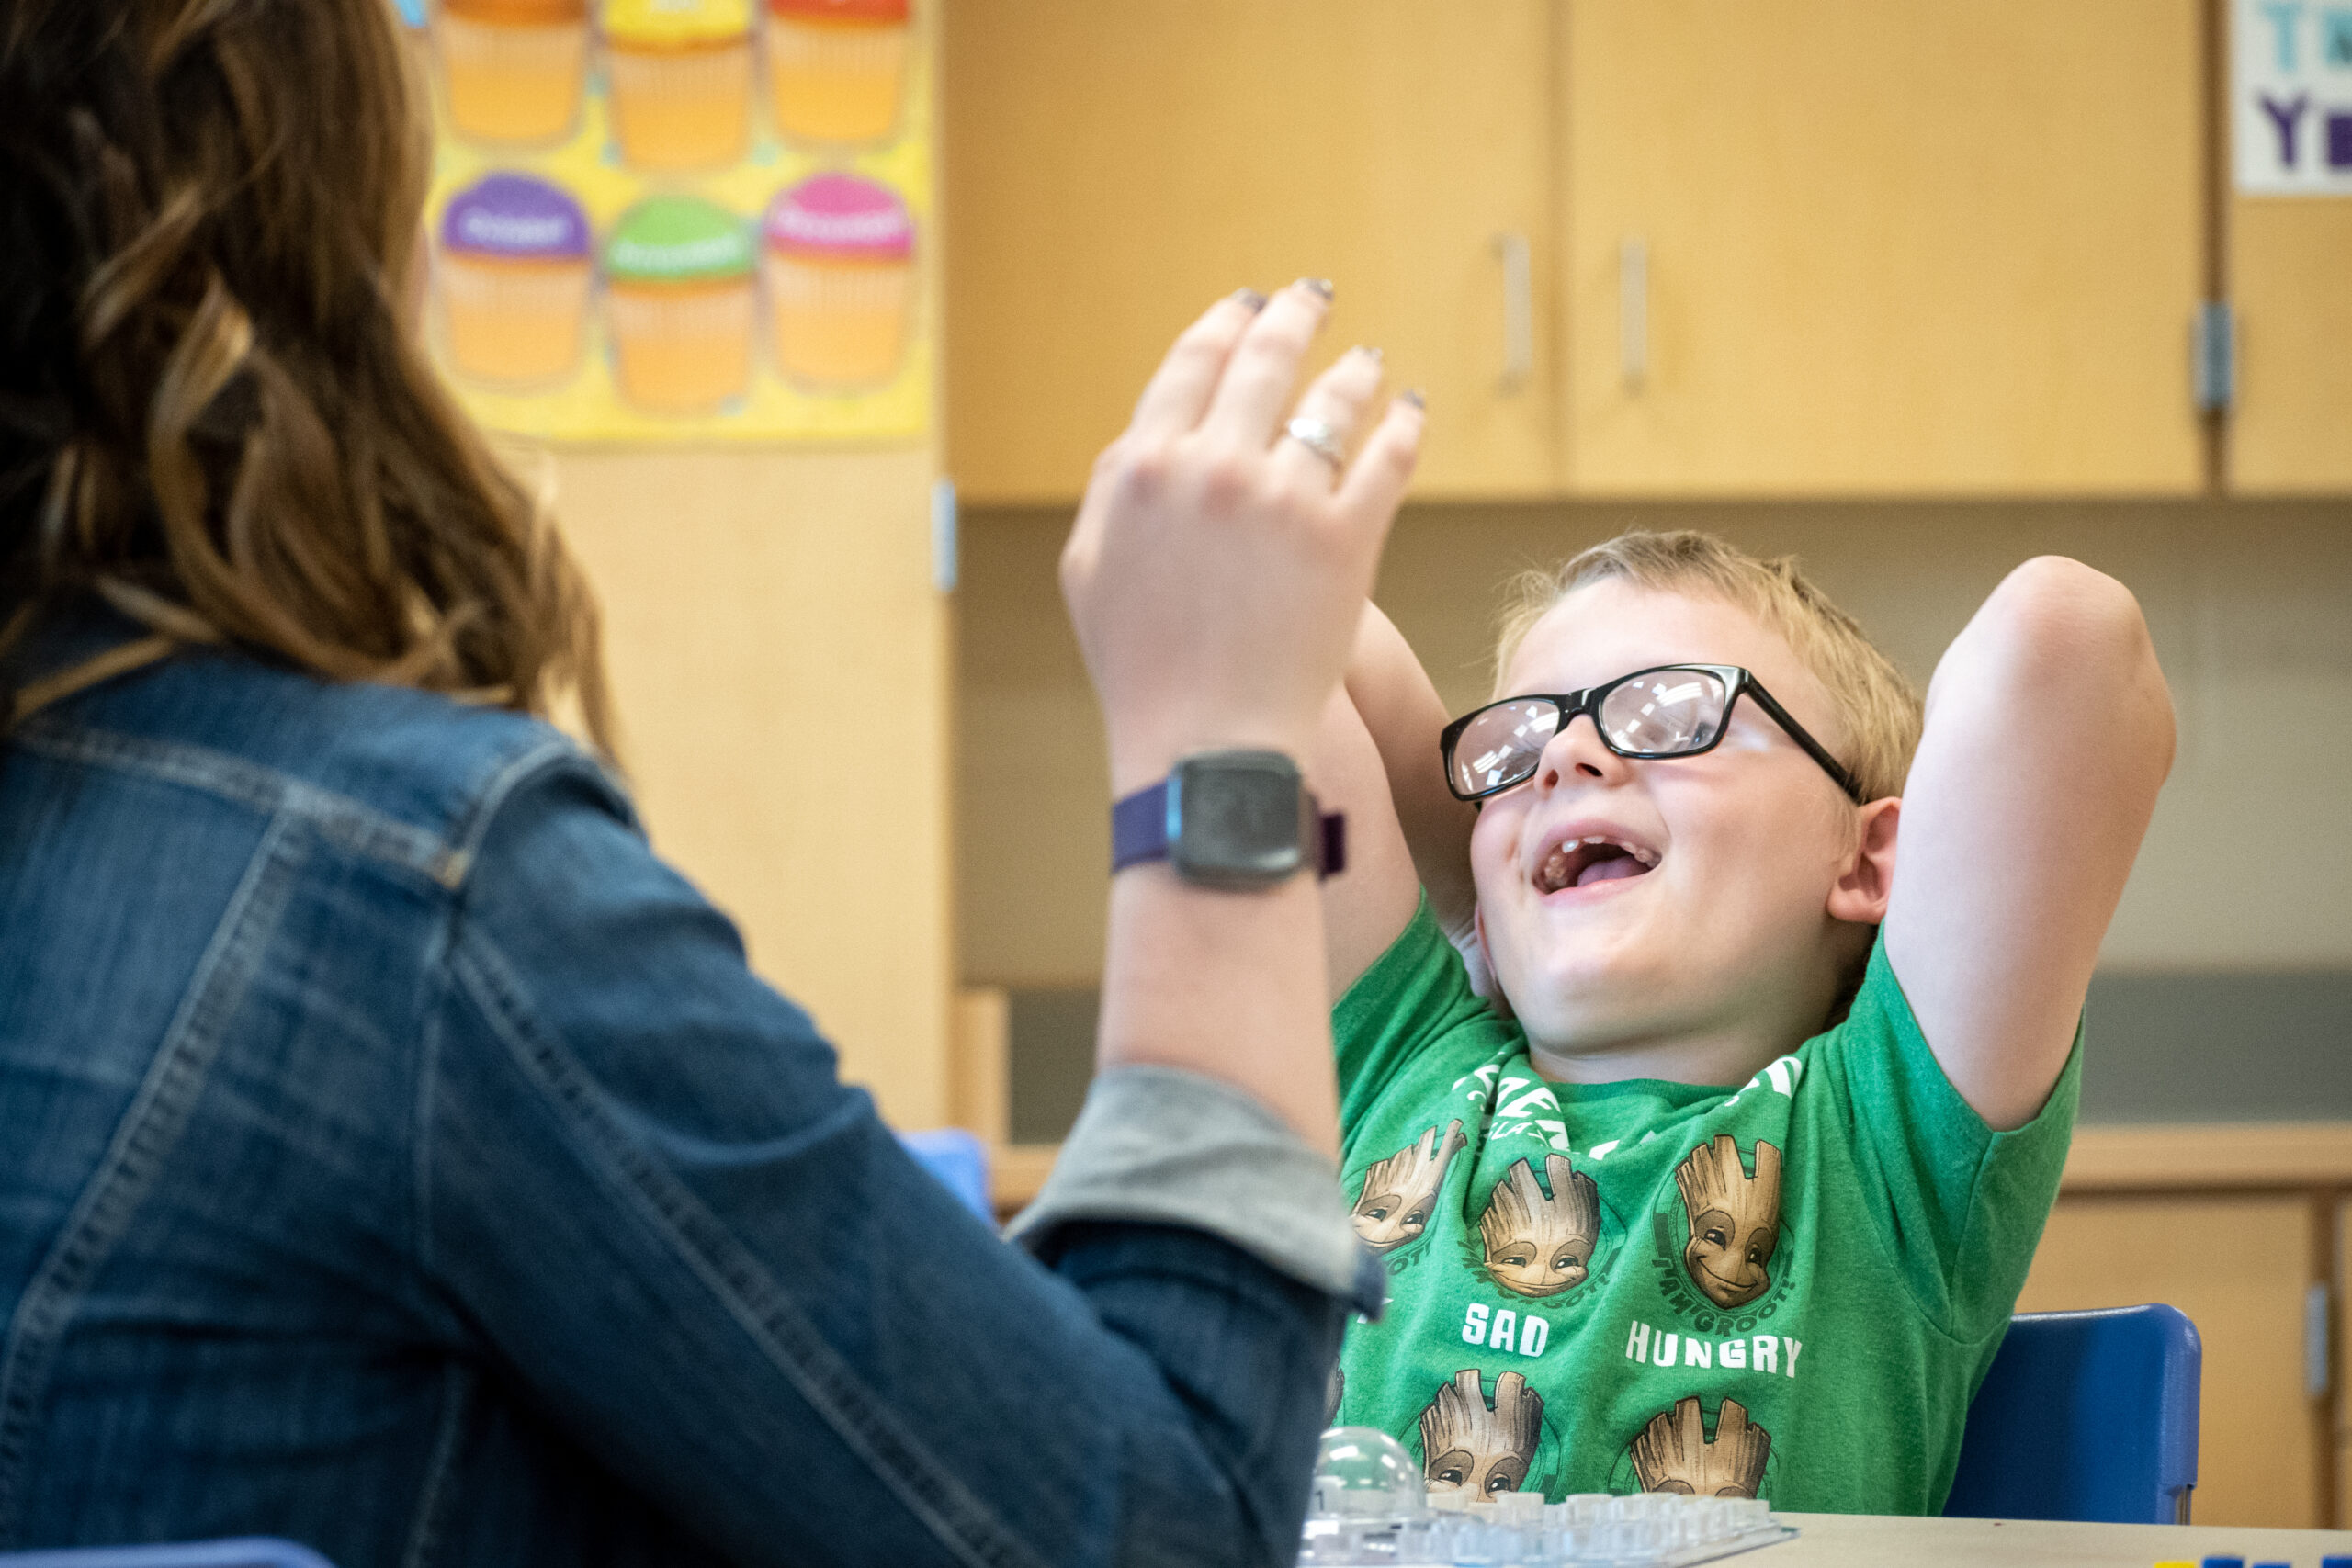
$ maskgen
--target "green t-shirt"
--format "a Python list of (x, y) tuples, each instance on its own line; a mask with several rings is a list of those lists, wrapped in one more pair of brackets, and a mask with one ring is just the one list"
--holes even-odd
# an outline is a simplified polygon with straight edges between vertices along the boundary
[(1549, 1083), (1532, 1067), (1523, 1035), (1473, 992), (1462, 963), (1425, 908), (1335, 1009), (1343, 1124), (1342, 1178), (1359, 1233), (1390, 1270), (1386, 1314), (1348, 1333), (1337, 1421), (1386, 1429), (1419, 1456), (1430, 1487), (1579, 1493), (1666, 1490), (1762, 1497), (1785, 1509), (1903, 1514), (1939, 1512), (1951, 1485), (1969, 1402), (1999, 1344), (2056, 1191), (2076, 1104), (2080, 1042), (2042, 1111), (2024, 1129), (1996, 1134), (1951, 1085), (1928, 1048), (1880, 947), (1846, 1021), (1770, 1064), (1740, 1089), (1642, 1079), (1583, 1087)]

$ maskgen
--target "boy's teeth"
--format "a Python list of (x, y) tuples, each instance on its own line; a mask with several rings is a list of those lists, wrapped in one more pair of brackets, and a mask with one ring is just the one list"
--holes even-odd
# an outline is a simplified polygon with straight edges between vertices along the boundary
[[(1539, 868), (1537, 882), (1542, 891), (1548, 894), (1571, 886), (1578, 886), (1643, 874), (1657, 865), (1660, 858), (1655, 852), (1603, 835), (1591, 835), (1562, 841)], [(1596, 849), (1611, 850), (1615, 854), (1593, 855), (1587, 852)]]
[(1635, 845), (1600, 835), (1589, 835), (1573, 842), (1589, 846), (1605, 846), (1619, 849), (1637, 861), (1646, 868), (1654, 868), (1658, 863), (1658, 857), (1655, 852)]

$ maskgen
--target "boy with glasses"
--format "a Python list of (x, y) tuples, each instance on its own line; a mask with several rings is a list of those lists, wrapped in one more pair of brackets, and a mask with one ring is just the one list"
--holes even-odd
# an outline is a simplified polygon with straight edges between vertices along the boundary
[(1679, 1491), (1831, 1511), (1936, 1512), (1950, 1486), (1969, 1401), (1999, 1343), (2056, 1189), (2075, 1109), (2080, 1010), (2090, 972), (2172, 756), (2172, 711), (2135, 601), (2120, 584), (2070, 560), (2031, 560), (2005, 581), (1944, 656), (1924, 705), (1891, 663), (1787, 561), (1759, 561), (1702, 534), (1631, 533), (1527, 583), (1504, 627), (1495, 702), (1447, 723), (1426, 676), (1388, 623), (1370, 610), (1315, 763), (1317, 787), (1351, 815), (1351, 868), (1325, 889), (1344, 1123), (1343, 1182), (1361, 1234), (1390, 1270), (1386, 1316), (1350, 1330), (1336, 1421), (1378, 1426), (1416, 1445), (1432, 1490)]

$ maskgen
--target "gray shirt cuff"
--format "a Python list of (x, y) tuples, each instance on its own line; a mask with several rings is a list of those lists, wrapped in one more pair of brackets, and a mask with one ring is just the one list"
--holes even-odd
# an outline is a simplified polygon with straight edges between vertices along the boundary
[(1355, 1235), (1331, 1164), (1253, 1098), (1215, 1077), (1174, 1068), (1138, 1066), (1112, 1068), (1096, 1076), (1082, 1111), (1036, 1201), (1013, 1220), (1006, 1235), (1034, 1248), (1065, 1223), (1122, 1221), (1184, 1226), (1215, 1235), (1294, 1279), (1347, 1302), (1369, 1318), (1378, 1318), (1385, 1297), (1385, 1272)]

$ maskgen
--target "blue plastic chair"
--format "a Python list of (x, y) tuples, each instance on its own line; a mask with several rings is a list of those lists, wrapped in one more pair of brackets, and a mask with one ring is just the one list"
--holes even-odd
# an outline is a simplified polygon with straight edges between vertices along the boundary
[(916, 1160), (984, 1221), (993, 1225), (995, 1217), (991, 1201), (987, 1148), (976, 1135), (958, 1127), (898, 1134), (900, 1142)]
[(291, 1541), (272, 1538), (251, 1537), (187, 1543), (40, 1551), (0, 1553), (0, 1568), (333, 1568), (333, 1564), (314, 1551)]
[(2017, 1315), (1969, 1412), (1956, 1477), (1944, 1512), (1949, 1517), (2163, 1524), (2188, 1523), (2197, 1469), (2202, 1346), (2188, 1316), (2166, 1304)]

